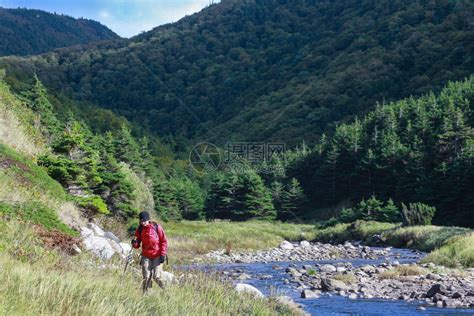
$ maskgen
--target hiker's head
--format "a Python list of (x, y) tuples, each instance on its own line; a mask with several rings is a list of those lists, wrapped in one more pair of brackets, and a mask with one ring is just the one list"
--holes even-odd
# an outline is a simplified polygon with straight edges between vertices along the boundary
[(148, 212), (144, 211), (139, 214), (139, 218), (140, 224), (145, 226), (149, 224), (150, 218), (150, 216)]

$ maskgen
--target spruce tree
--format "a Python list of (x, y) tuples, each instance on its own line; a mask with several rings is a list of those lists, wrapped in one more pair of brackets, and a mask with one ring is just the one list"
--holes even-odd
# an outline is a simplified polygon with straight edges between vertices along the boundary
[(293, 221), (295, 220), (299, 221), (304, 216), (306, 209), (308, 205), (308, 201), (306, 196), (303, 191), (297, 179), (292, 178), (287, 190), (284, 191), (282, 197), (282, 201), (280, 214), (278, 214), (278, 218), (282, 220), (289, 220)]
[(32, 86), (25, 96), (30, 100), (28, 103), (33, 111), (39, 115), (40, 119), (41, 126), (41, 130), (51, 144), (53, 142), (60, 132), (60, 123), (56, 116), (52, 105), (48, 99), (46, 89), (42, 83), (39, 79), (35, 73), (34, 78), (34, 82)]

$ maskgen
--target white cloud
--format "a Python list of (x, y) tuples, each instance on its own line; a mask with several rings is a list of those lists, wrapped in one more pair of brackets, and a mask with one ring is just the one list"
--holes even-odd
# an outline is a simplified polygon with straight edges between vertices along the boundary
[(107, 26), (120, 35), (126, 37), (130, 37), (138, 34), (143, 31), (147, 31), (157, 26), (168, 23), (177, 21), (185, 16), (199, 11), (209, 4), (209, 0), (184, 0), (180, 1), (176, 0), (172, 1), (168, 0), (140, 0), (134, 1), (112, 0), (108, 0), (103, 9), (99, 11), (97, 16), (91, 18), (96, 19)]
[(107, 19), (111, 17), (110, 13), (108, 11), (104, 10), (103, 10), (99, 12), (99, 16), (103, 19)]

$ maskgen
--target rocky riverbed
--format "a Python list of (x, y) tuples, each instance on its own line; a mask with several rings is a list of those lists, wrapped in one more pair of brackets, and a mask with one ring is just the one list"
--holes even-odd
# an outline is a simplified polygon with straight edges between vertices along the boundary
[(283, 242), (279, 248), (251, 253), (239, 252), (228, 255), (221, 251), (208, 254), (207, 258), (231, 267), (236, 263), (243, 263), (243, 267), (251, 267), (253, 263), (260, 266), (263, 262), (271, 266), (272, 273), (268, 269), (263, 273), (253, 273), (252, 269), (232, 268), (221, 271), (223, 277), (239, 282), (257, 280), (264, 280), (277, 286), (285, 286), (294, 290), (303, 300), (323, 298), (331, 295), (353, 299), (377, 299), (416, 302), (420, 309), (435, 307), (457, 308), (462, 307), (474, 307), (474, 269), (453, 270), (431, 264), (421, 264), (417, 262), (424, 255), (419, 252), (407, 250), (403, 252), (390, 248), (373, 248), (347, 242), (341, 245), (302, 242), (298, 244)]
[(317, 243), (310, 243), (304, 240), (298, 244), (293, 244), (287, 241), (283, 241), (279, 247), (268, 250), (253, 252), (233, 252), (229, 254), (222, 250), (214, 251), (206, 255), (206, 259), (213, 262), (220, 263), (260, 263), (286, 261), (309, 261), (339, 259), (374, 259), (387, 258), (391, 255), (390, 251), (390, 247), (381, 249), (377, 249), (348, 242), (344, 244), (336, 245)]

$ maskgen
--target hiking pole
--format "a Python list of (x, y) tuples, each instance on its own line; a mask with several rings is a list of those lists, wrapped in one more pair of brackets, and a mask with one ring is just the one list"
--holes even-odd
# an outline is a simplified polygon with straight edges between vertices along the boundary
[(131, 248), (129, 252), (125, 258), (125, 265), (122, 276), (122, 283), (125, 275), (126, 270), (132, 261), (133, 259), (133, 248)]

